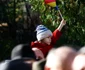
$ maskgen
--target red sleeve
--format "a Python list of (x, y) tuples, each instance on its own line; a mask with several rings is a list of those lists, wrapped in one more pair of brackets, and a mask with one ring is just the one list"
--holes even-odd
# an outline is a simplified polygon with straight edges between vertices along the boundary
[(53, 46), (60, 37), (61, 35), (61, 32), (60, 31), (56, 29), (53, 33), (52, 40), (52, 41)]
[(34, 42), (31, 42), (31, 48), (33, 48)]

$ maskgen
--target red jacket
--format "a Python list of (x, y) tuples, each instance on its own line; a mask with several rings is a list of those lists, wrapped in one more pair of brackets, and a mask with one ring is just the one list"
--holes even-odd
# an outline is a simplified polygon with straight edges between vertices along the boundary
[(45, 57), (46, 57), (46, 56), (51, 48), (53, 47), (56, 42), (60, 37), (61, 36), (61, 32), (60, 31), (56, 29), (53, 33), (52, 40), (51, 44), (50, 45), (39, 43), (38, 41), (32, 42), (31, 43), (31, 47), (34, 48), (34, 47), (40, 49), (43, 53)]

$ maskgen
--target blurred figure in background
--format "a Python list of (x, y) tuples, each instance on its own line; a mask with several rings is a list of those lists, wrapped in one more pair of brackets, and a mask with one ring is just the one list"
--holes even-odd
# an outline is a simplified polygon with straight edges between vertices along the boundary
[[(32, 62), (36, 61), (36, 56), (34, 52), (33, 50), (32, 52), (32, 47), (31, 49), (30, 44), (20, 44), (16, 46), (15, 46), (12, 51), (11, 54), (11, 60), (6, 60), (1, 62), (0, 65), (0, 70), (28, 70), (29, 67), (29, 70), (33, 69), (32, 68)], [(31, 69), (30, 67), (31, 65)]]
[(9, 61), (11, 62), (6, 63), (3, 65), (1, 66), (0, 64), (0, 70), (32, 70), (32, 65), (34, 61), (34, 60), (31, 59), (31, 60), (24, 58), (25, 59), (20, 59)]
[(45, 70), (71, 70), (72, 68), (72, 63), (77, 53), (76, 50), (68, 46), (62, 46), (56, 49), (52, 49), (48, 54), (46, 59)]
[(75, 58), (73, 62), (72, 69), (73, 70), (85, 70), (85, 54), (78, 54)]
[(15, 46), (12, 51), (11, 54), (11, 60), (13, 60), (25, 58), (29, 58), (36, 59), (36, 54), (35, 56), (34, 50), (33, 52), (30, 46), (30, 44), (20, 44), (16, 46)]
[(78, 52), (81, 53), (85, 54), (85, 46), (84, 46), (80, 48)]

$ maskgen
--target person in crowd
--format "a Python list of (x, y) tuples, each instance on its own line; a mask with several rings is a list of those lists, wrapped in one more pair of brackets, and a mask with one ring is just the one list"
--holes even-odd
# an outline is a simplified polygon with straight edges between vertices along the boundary
[(13, 60), (25, 58), (31, 58), (36, 59), (36, 56), (34, 52), (30, 46), (30, 44), (20, 44), (16, 45), (12, 50), (11, 55), (11, 60)]
[(3, 64), (5, 65), (0, 65), (0, 70), (32, 70), (32, 65), (34, 61), (35, 63), (35, 60), (33, 59), (24, 58), (22, 59), (11, 60), (10, 62)]
[(85, 54), (78, 54), (75, 58), (73, 62), (72, 69), (73, 70), (85, 70)]
[(12, 51), (11, 54), (11, 60), (7, 61), (4, 61), (0, 63), (0, 70), (29, 70), (27, 69), (32, 70), (32, 66), (33, 62), (37, 61), (36, 56), (34, 52), (30, 46), (30, 44), (20, 44), (16, 46), (15, 46)]
[[(33, 51), (36, 52), (40, 50), (42, 53), (43, 54), (42, 57), (38, 54), (36, 54), (36, 56), (42, 59), (43, 56), (46, 57), (49, 51), (54, 45), (58, 39), (59, 39), (61, 35), (61, 31), (63, 27), (66, 23), (67, 22), (63, 19), (60, 24), (58, 28), (52, 33), (51, 30), (50, 30), (43, 25), (38, 25), (36, 29), (37, 35), (36, 34), (37, 40), (38, 41), (31, 42), (31, 48), (32, 46)], [(37, 48), (35, 49), (33, 49), (33, 48)]]
[(50, 51), (47, 56), (46, 60), (45, 69), (43, 70), (72, 70), (72, 63), (74, 59), (77, 54), (76, 50), (70, 47), (66, 46), (62, 46), (56, 49), (54, 48), (51, 50)]
[(80, 53), (84, 53), (85, 55), (85, 46), (84, 46), (80, 48), (78, 52)]

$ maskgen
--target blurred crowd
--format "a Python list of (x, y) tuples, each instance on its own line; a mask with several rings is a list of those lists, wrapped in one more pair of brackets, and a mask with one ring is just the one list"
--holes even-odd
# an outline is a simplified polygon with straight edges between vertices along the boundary
[[(29, 13), (28, 16), (24, 16), (24, 20), (25, 20), (23, 27), (23, 31), (22, 28), (19, 24), (17, 31), (16, 29), (16, 39), (18, 43), (18, 45), (17, 45), (12, 49), (10, 57), (12, 58), (10, 59), (6, 59), (0, 62), (0, 70), (85, 70), (85, 46), (82, 47), (78, 50), (76, 50), (76, 49), (72, 47), (74, 46), (63, 45), (58, 47), (57, 45), (55, 49), (54, 46), (59, 39), (62, 33), (61, 31), (64, 26), (66, 25), (66, 22), (63, 18), (61, 21), (57, 29), (55, 29), (52, 33), (51, 30), (46, 27), (43, 25), (42, 24), (41, 20), (39, 16), (39, 14), (32, 15), (32, 17)], [(26, 2), (26, 7), (29, 7), (27, 3)], [(20, 43), (24, 43), (24, 44), (20, 44)], [(28, 44), (25, 44), (26, 42)], [(29, 11), (28, 8), (27, 10)], [(29, 41), (29, 45), (28, 43)], [(35, 42), (32, 42), (33, 41)]]
[[(30, 46), (32, 45), (28, 44), (20, 44), (16, 46), (15, 46), (12, 51), (11, 54), (11, 59), (4, 60), (1, 62), (0, 63), (0, 70), (85, 70), (85, 46), (81, 48), (78, 50), (77, 50), (73, 48), (71, 47), (73, 46), (66, 46), (68, 45), (61, 46), (57, 48), (52, 48), (48, 53), (46, 57), (44, 57), (43, 56), (40, 50), (37, 50), (37, 53), (35, 53), (31, 47)], [(38, 55), (43, 57), (41, 58), (37, 58), (36, 55), (37, 54), (40, 54)]]
[[(59, 39), (61, 35), (61, 31), (64, 26), (65, 26), (66, 22), (63, 18), (61, 22), (60, 23), (60, 24), (57, 29), (53, 30), (55, 31), (53, 32), (43, 25), (38, 25), (36, 29), (37, 32), (36, 35), (37, 40), (28, 44), (29, 43), (25, 44), (19, 44), (14, 47), (11, 52), (11, 56), (10, 54), (11, 59), (7, 59), (2, 61), (1, 63), (0, 61), (0, 70), (85, 70), (85, 47), (83, 47), (78, 50), (77, 50), (71, 47), (74, 47), (72, 46), (65, 45), (63, 46), (56, 46), (56, 48), (54, 48), (54, 44), (55, 45), (57, 40)], [(28, 41), (30, 39), (29, 37)]]

